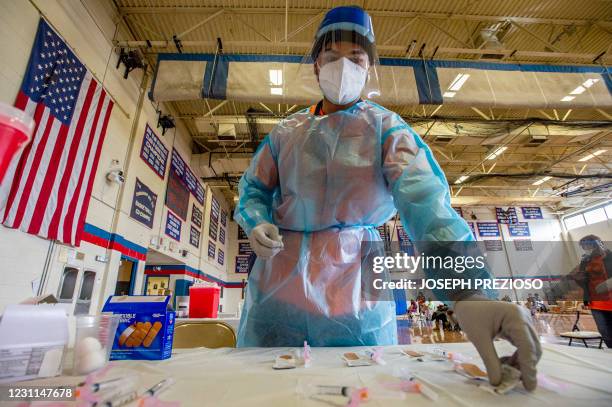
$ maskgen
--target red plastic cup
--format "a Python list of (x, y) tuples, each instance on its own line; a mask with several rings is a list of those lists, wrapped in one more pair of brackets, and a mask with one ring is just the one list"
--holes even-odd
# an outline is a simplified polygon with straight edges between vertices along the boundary
[(2, 182), (9, 166), (12, 160), (27, 144), (31, 139), (35, 124), (33, 118), (23, 111), (9, 105), (0, 102), (0, 183)]

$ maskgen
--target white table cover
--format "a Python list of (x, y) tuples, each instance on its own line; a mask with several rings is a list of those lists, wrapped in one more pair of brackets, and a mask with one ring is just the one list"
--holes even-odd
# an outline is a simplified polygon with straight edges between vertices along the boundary
[[(402, 349), (428, 351), (433, 345), (403, 345), (384, 348), (384, 359), (388, 364), (363, 367), (347, 367), (340, 357), (344, 352), (363, 348), (312, 348), (313, 362), (310, 368), (299, 367), (291, 370), (273, 370), (272, 366), (275, 356), (285, 353), (289, 348), (195, 349), (177, 351), (170, 359), (163, 361), (130, 361), (114, 362), (114, 366), (105, 377), (140, 374), (142, 390), (167, 377), (173, 377), (177, 382), (159, 397), (165, 401), (180, 401), (182, 406), (345, 406), (348, 399), (340, 397), (329, 397), (322, 401), (302, 397), (295, 392), (298, 383), (345, 385), (375, 389), (380, 388), (380, 383), (392, 380), (390, 376), (397, 367), (406, 367), (423, 379), (438, 386), (439, 399), (436, 404), (419, 394), (407, 393), (404, 400), (374, 397), (362, 407), (375, 406), (507, 406), (527, 407), (532, 406), (612, 406), (612, 352), (607, 349), (589, 349), (559, 345), (543, 345), (544, 353), (538, 366), (539, 371), (559, 383), (566, 383), (567, 387), (560, 394), (540, 387), (535, 392), (515, 391), (505, 395), (490, 394), (479, 388), (475, 383), (453, 371), (451, 362), (419, 362), (400, 353)], [(482, 365), (475, 349), (469, 342), (434, 345), (473, 358), (474, 363)], [(497, 341), (496, 346), (501, 355), (512, 353), (513, 347), (505, 341)], [(62, 377), (53, 379), (55, 383), (78, 382), (77, 378)]]

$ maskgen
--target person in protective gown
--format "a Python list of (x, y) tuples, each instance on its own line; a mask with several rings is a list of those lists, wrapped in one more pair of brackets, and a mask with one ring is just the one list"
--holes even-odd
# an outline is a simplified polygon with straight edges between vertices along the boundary
[[(310, 55), (324, 99), (317, 104), (282, 119), (261, 143), (239, 184), (239, 198), (234, 217), (247, 234), (257, 258), (248, 279), (247, 291), (238, 336), (238, 347), (273, 347), (300, 346), (306, 341), (313, 346), (397, 345), (395, 306), (394, 301), (369, 301), (362, 296), (362, 242), (381, 240), (376, 227), (385, 223), (399, 211), (403, 224), (412, 242), (461, 242), (474, 240), (471, 229), (451, 206), (447, 180), (429, 148), (399, 115), (361, 97), (367, 83), (377, 78), (375, 41), (370, 16), (359, 7), (337, 7), (327, 12), (319, 28)], [(471, 290), (450, 295), (460, 324), (483, 358), (492, 384), (497, 385), (501, 379), (501, 362), (510, 363), (521, 369), (524, 386), (530, 390), (536, 387), (536, 365), (541, 353), (538, 339), (526, 315), (514, 304), (490, 300), (482, 293)], [(517, 348), (515, 354), (503, 360), (499, 359), (492, 344), (495, 336), (507, 337)]]

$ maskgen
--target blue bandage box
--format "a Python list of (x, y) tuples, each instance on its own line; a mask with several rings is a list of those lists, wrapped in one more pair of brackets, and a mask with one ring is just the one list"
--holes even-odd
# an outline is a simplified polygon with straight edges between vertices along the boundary
[(102, 311), (112, 313), (120, 316), (119, 324), (114, 339), (110, 360), (157, 360), (166, 359), (171, 357), (175, 319), (175, 314), (170, 305), (170, 296), (110, 296), (106, 302)]

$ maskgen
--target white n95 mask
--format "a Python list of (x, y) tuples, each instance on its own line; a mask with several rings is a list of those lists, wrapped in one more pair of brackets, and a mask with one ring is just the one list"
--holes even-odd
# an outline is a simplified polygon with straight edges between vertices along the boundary
[(331, 102), (337, 105), (345, 105), (354, 101), (359, 97), (366, 83), (368, 72), (365, 68), (351, 61), (346, 56), (334, 61), (326, 64), (320, 67), (319, 74), (319, 85), (326, 98)]

